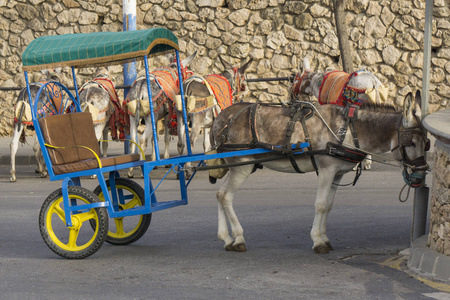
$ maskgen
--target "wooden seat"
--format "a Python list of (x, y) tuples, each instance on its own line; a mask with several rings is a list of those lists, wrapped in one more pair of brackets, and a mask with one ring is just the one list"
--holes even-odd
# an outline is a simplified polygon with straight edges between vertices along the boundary
[(45, 143), (47, 147), (53, 170), (56, 175), (87, 170), (133, 162), (138, 161), (141, 157), (137, 154), (130, 154), (100, 158), (100, 150), (98, 142), (95, 136), (94, 126), (92, 120), (91, 114), (86, 112), (75, 113), (55, 115), (49, 116), (39, 119), (39, 123)]

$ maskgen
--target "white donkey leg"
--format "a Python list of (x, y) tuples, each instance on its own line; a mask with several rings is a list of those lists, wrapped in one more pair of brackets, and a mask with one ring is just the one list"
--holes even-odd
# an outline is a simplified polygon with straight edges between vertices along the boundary
[(15, 159), (18, 148), (19, 140), (23, 130), (23, 126), (16, 123), (14, 128), (14, 132), (13, 137), (11, 141), (10, 147), (11, 159), (10, 182), (16, 182), (16, 174)]
[(154, 149), (153, 132), (151, 120), (151, 116), (149, 115), (148, 114), (145, 118), (145, 129), (140, 139), (139, 140), (139, 144), (141, 147), (144, 153), (146, 152), (148, 141), (150, 141), (150, 149), (151, 161), (157, 160), (156, 159), (156, 155)]
[(190, 132), (190, 137), (192, 148), (195, 146), (195, 143), (197, 139), (200, 135), (201, 130), (204, 125), (204, 115), (202, 114), (197, 114), (193, 115), (191, 120), (192, 124), (191, 133)]
[[(365, 159), (361, 162), (362, 166), (361, 164), (363, 170), (369, 170), (371, 169), (372, 161), (372, 156), (369, 154), (368, 154)], [(358, 165), (356, 165), (353, 169), (355, 172), (357, 169)]]
[[(137, 111), (136, 116), (134, 116), (130, 115), (130, 138), (132, 142), (129, 143), (129, 147), (130, 153), (135, 153), (136, 147), (135, 143), (137, 139), (137, 131), (139, 119), (139, 115)], [(133, 168), (129, 168), (128, 171), (128, 175), (127, 173), (128, 178), (132, 178), (134, 177), (134, 173)], [(142, 155), (140, 159), (143, 159)]]
[(107, 157), (108, 155), (108, 141), (107, 143), (108, 138), (109, 126), (106, 125), (106, 123), (100, 125), (100, 124), (95, 127), (95, 135), (97, 138), (97, 140), (99, 140), (102, 147), (102, 155), (103, 157)]
[(103, 141), (101, 142), (102, 146), (102, 155), (103, 157), (107, 157), (108, 144), (107, 139), (108, 141), (109, 126), (107, 126), (106, 123), (103, 129), (102, 136)]
[(165, 144), (164, 151), (164, 159), (170, 158), (169, 145), (170, 147), (171, 136), (169, 130), (168, 125), (170, 121), (171, 115), (170, 117), (169, 114), (165, 117), (164, 122), (165, 123), (164, 130), (164, 140)]
[(47, 171), (44, 159), (43, 158), (40, 146), (38, 140), (37, 135), (35, 138), (35, 142), (33, 148), (35, 155), (37, 163), (37, 170), (39, 174), (40, 172), (40, 177), (43, 178), (47, 177), (48, 174)]
[[(225, 242), (224, 248), (228, 251), (232, 250), (240, 252), (246, 252), (245, 240), (243, 236), (243, 229), (239, 221), (233, 208), (233, 201), (234, 195), (240, 187), (249, 176), (253, 168), (253, 165), (247, 165), (239, 167), (231, 168), (227, 177), (224, 183), (217, 193), (218, 205), (218, 238)], [(227, 219), (230, 224), (233, 238), (230, 237), (227, 224)]]
[(185, 144), (185, 128), (183, 118), (181, 113), (179, 112), (177, 112), (177, 129), (178, 139), (177, 146), (178, 154), (181, 155), (182, 155), (184, 150)]
[(327, 224), (327, 220), (329, 213), (331, 210), (334, 198), (339, 184), (343, 176), (344, 175), (336, 175), (328, 195), (328, 199), (327, 203), (329, 204), (324, 212), (320, 226), (320, 234), (322, 239), (325, 243), (325, 245), (329, 251), (333, 250), (333, 248), (329, 239), (327, 236), (326, 232)]
[(363, 162), (363, 169), (365, 170), (369, 170), (371, 169), (372, 161), (372, 156), (370, 154), (363, 160), (362, 164)]
[(319, 172), (319, 183), (315, 203), (315, 215), (313, 225), (311, 232), (311, 237), (314, 243), (313, 248), (316, 253), (328, 253), (332, 248), (330, 241), (326, 234), (326, 224), (328, 215), (331, 209), (336, 191), (338, 186), (332, 183), (338, 184), (343, 175), (336, 175), (336, 172), (332, 170), (322, 169)]
[(211, 128), (210, 127), (206, 127), (202, 130), (204, 130), (204, 135), (203, 144), (204, 152), (207, 152), (211, 150), (210, 136), (210, 132)]
[(205, 117), (203, 131), (204, 138), (203, 141), (203, 147), (205, 152), (210, 151), (211, 149), (210, 136), (210, 132), (213, 120), (214, 120), (213, 115), (213, 111), (209, 111), (206, 115)]

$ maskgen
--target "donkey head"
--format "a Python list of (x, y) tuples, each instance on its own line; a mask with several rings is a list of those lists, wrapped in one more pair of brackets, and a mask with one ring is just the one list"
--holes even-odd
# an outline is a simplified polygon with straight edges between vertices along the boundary
[(110, 72), (108, 67), (98, 67), (95, 72), (94, 74), (94, 78), (110, 78)]
[(246, 70), (253, 60), (252, 58), (239, 68), (233, 66), (224, 60), (223, 60), (221, 56), (219, 54), (219, 58), (225, 69), (221, 74), (223, 76), (228, 80), (230, 84), (233, 91), (233, 95), (236, 97), (239, 97), (239, 94), (243, 91), (245, 91), (245, 86), (244, 82), (245, 78), (245, 72)]
[[(191, 76), (187, 76), (189, 75), (192, 75), (192, 72), (187, 70), (187, 68), (197, 56), (198, 51), (195, 51), (194, 53), (180, 61), (181, 66), (180, 66), (182, 74), (183, 80), (184, 80)], [(171, 56), (170, 59), (171, 63), (167, 66), (174, 69), (177, 69), (176, 59), (175, 56)]]
[(316, 72), (311, 70), (309, 60), (305, 57), (303, 61), (303, 65), (301, 74), (299, 73), (296, 77), (293, 84), (292, 96), (297, 97), (301, 95), (314, 95), (317, 99), (319, 94), (321, 84), (323, 80), (324, 74), (323, 72), (319, 71)]
[(61, 80), (61, 72), (62, 68), (54, 68), (56, 69), (48, 70), (42, 70), (41, 73), (42, 73), (44, 77), (43, 76), (44, 81), (56, 81), (60, 82)]
[(399, 127), (397, 145), (391, 149), (395, 159), (400, 160), (403, 164), (404, 168), (403, 173), (404, 179), (407, 184), (412, 187), (418, 187), (423, 186), (426, 171), (430, 169), (425, 159), (425, 152), (429, 150), (430, 146), (430, 142), (421, 123), (421, 107), (420, 109), (421, 96), (420, 91), (417, 91), (414, 99), (411, 92), (405, 97), (403, 110), (402, 123)]

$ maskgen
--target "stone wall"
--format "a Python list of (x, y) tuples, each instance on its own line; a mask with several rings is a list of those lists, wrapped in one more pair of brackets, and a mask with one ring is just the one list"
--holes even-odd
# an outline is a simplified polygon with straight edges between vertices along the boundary
[[(199, 55), (192, 67), (195, 72), (201, 75), (220, 72), (223, 68), (218, 59), (218, 54), (233, 65), (241, 65), (250, 57), (254, 59), (248, 72), (248, 77), (283, 77), (298, 71), (303, 57), (307, 56), (315, 69), (340, 69), (338, 41), (336, 34), (331, 0), (301, 1), (273, 0), (137, 0), (137, 29), (161, 26), (170, 29), (180, 38), (181, 58), (198, 50)], [(346, 19), (356, 69), (367, 69), (375, 73), (390, 90), (390, 94), (398, 104), (410, 89), (421, 88), (423, 61), (423, 38), (425, 7), (425, 0), (395, 0), (391, 1), (347, 0)], [(21, 54), (33, 38), (45, 35), (101, 31), (122, 31), (122, 0), (77, 1), (73, 0), (0, 0), (0, 87), (21, 87), (25, 85), (21, 65)], [(450, 10), (447, 0), (435, 0), (433, 14), (430, 112), (450, 106)], [(288, 98), (289, 87), (288, 83), (251, 83), (245, 99), (252, 101), (284, 101)], [(12, 132), (14, 100), (18, 92), (0, 92), (0, 136), (8, 135)], [(112, 67), (116, 84), (122, 84), (123, 79), (121, 66)], [(93, 69), (79, 70), (79, 81), (83, 82), (93, 74)], [(63, 82), (71, 86), (70, 71), (67, 67)], [(152, 62), (155, 67), (167, 62), (167, 57)], [(38, 81), (40, 73), (30, 74), (30, 81)]]
[(437, 140), (435, 146), (433, 177), (433, 182), (431, 194), (430, 234), (428, 236), (430, 248), (442, 254), (450, 255), (450, 141), (447, 141), (447, 144)]

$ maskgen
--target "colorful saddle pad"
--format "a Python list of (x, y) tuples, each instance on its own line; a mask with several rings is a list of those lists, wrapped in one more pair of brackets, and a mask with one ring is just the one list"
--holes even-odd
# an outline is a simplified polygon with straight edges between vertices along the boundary
[(337, 71), (332, 71), (334, 72), (327, 73), (324, 78), (321, 85), (319, 93), (319, 103), (323, 105), (324, 104), (333, 104), (343, 106), (345, 106), (345, 100), (342, 96), (344, 90), (349, 80), (353, 74), (349, 74), (345, 72)]
[(226, 78), (220, 75), (213, 74), (205, 77), (205, 81), (206, 80), (210, 86), (213, 92), (218, 104), (222, 110), (229, 106), (233, 105), (232, 99), (233, 101), (233, 93), (230, 84)]
[(172, 68), (160, 68), (151, 72), (151, 74), (155, 77), (157, 81), (164, 93), (170, 100), (174, 101), (175, 97), (179, 92), (179, 85), (178, 74), (176, 70)]

